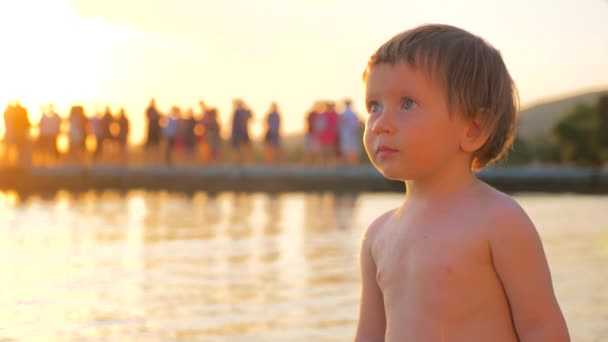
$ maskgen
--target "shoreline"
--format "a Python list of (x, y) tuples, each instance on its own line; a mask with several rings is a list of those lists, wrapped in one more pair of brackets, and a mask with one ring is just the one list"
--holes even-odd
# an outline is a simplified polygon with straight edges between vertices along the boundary
[[(223, 165), (209, 166), (177, 166), (150, 165), (146, 166), (73, 166), (35, 167), (28, 169), (0, 168), (0, 190), (27, 193), (43, 193), (64, 190), (77, 192), (91, 190), (162, 190), (184, 192), (206, 191), (211, 192), (233, 191), (238, 192), (315, 192), (324, 191), (347, 192), (404, 192), (404, 184), (400, 182), (387, 180), (371, 166), (325, 168), (293, 165), (279, 166), (264, 166), (260, 165), (244, 166)], [(577, 168), (490, 168), (478, 173), (479, 178), (502, 191), (511, 192), (593, 193), (608, 194), (608, 170)]]

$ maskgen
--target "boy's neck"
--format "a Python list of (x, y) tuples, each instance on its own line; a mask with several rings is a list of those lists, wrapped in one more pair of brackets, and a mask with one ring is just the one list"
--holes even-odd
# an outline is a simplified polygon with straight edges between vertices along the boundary
[(460, 166), (446, 167), (425, 177), (405, 181), (406, 189), (406, 202), (414, 200), (419, 203), (437, 203), (443, 200), (457, 198), (459, 195), (473, 187), (479, 182), (468, 165), (464, 166)]

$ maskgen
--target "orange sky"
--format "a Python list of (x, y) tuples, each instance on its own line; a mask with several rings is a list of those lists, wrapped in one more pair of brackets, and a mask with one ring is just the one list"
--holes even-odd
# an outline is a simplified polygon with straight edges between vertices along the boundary
[(608, 85), (608, 26), (604, 23), (608, 14), (608, 4), (600, 0), (583, 2), (538, 0), (532, 3), (526, 1), (500, 2), (474, 0), (451, 3), (428, 1), (422, 3), (396, 2), (389, 0), (364, 1), (320, 0), (236, 0), (214, 1), (177, 0), (17, 0), (0, 2), (0, 43), (3, 49), (0, 61), (0, 106), (18, 97), (28, 107), (32, 120), (36, 122), (40, 114), (39, 105), (52, 102), (63, 116), (74, 102), (84, 104), (89, 115), (109, 104), (113, 110), (125, 107), (133, 122), (132, 142), (140, 142), (143, 137), (143, 111), (151, 96), (156, 96), (161, 110), (166, 110), (172, 105), (195, 108), (199, 99), (219, 108), (223, 123), (227, 126), (231, 100), (236, 97), (244, 98), (255, 112), (254, 133), (262, 130), (262, 119), (271, 101), (277, 101), (283, 110), (285, 131), (294, 132), (302, 129), (303, 115), (313, 101), (319, 98), (340, 100), (345, 97), (353, 98), (358, 109), (363, 110), (360, 75), (368, 57), (380, 44), (399, 31), (422, 23), (439, 22), (460, 26), (487, 39), (501, 50), (508, 66), (519, 87), (523, 104), (543, 98), (577, 90)]

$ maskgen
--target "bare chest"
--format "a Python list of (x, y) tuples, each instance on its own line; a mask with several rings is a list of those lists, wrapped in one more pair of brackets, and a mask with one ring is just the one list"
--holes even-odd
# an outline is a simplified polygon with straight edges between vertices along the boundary
[[(377, 269), (377, 281), (385, 295), (407, 297), (414, 296), (419, 299), (423, 299), (425, 294), (432, 292), (433, 298), (438, 299), (460, 292), (485, 270), (489, 262), (489, 250), (477, 228), (458, 224), (449, 226), (434, 225), (430, 226), (405, 227), (394, 234), (387, 234), (378, 239), (373, 251)], [(390, 233), (395, 231), (386, 231)]]

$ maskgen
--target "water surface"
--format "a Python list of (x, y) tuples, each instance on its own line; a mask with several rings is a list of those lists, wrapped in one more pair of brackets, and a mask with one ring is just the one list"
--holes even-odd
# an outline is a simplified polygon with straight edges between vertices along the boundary
[[(125, 193), (109, 192), (90, 192), (79, 194), (60, 192), (49, 197), (20, 198), (14, 193), (0, 193), (0, 340), (51, 341), (352, 341), (357, 316), (359, 293), (358, 249), (361, 235), (365, 228), (379, 213), (399, 203), (400, 194), (315, 194), (293, 193), (276, 195), (223, 193), (215, 195), (200, 193), (190, 195), (161, 192), (134, 191)], [(605, 282), (608, 278), (608, 196), (526, 194), (515, 196), (536, 223), (544, 243), (552, 271), (557, 295), (569, 325), (573, 341), (599, 341), (608, 339), (608, 293)]]

